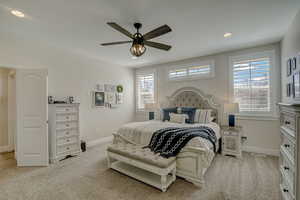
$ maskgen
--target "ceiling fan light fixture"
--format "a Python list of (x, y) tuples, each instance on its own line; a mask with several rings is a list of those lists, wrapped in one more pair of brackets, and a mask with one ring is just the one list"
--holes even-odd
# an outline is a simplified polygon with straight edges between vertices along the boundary
[(142, 44), (135, 43), (131, 46), (130, 50), (131, 54), (136, 57), (138, 57), (144, 54), (146, 50), (146, 47)]

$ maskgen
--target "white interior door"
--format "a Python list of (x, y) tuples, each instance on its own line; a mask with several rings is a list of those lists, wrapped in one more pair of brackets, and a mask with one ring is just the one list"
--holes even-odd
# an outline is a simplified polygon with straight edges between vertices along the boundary
[(47, 96), (48, 91), (47, 84), (47, 70), (43, 69), (25, 70), (27, 69), (18, 69), (16, 72), (16, 88), (17, 110), (17, 162), (18, 166), (47, 166), (49, 162), (48, 145), (48, 130), (47, 117), (48, 119)]

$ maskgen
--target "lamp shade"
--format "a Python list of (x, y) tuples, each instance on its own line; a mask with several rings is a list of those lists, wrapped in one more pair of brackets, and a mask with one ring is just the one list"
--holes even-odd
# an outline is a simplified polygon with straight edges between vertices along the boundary
[(159, 107), (157, 103), (149, 103), (145, 104), (145, 110), (153, 111), (154, 110), (158, 109)]
[(239, 111), (239, 104), (237, 103), (228, 103), (224, 104), (224, 113), (232, 114), (240, 112)]

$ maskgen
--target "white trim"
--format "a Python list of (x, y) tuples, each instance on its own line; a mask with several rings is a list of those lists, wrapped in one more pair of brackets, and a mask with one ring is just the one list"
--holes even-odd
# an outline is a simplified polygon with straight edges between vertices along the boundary
[(0, 153), (6, 152), (10, 152), (14, 150), (13, 146), (9, 145), (5, 146), (0, 146)]
[(277, 149), (271, 149), (263, 148), (252, 146), (243, 146), (243, 151), (248, 152), (254, 153), (267, 154), (265, 155), (279, 156), (279, 152), (280, 152), (279, 148)]
[(234, 102), (233, 95), (233, 70), (232, 65), (233, 67), (233, 61), (240, 60), (254, 59), (254, 58), (266, 56), (270, 58), (270, 67), (271, 65), (270, 72), (270, 112), (264, 112), (266, 113), (258, 112), (251, 112), (239, 113), (247, 116), (250, 115), (256, 116), (256, 115), (260, 116), (264, 115), (268, 117), (272, 117), (276, 118), (277, 113), (276, 110), (277, 93), (277, 89), (276, 84), (277, 86), (276, 79), (278, 72), (279, 74), (277, 64), (275, 57), (276, 55), (275, 49), (272, 50), (263, 51), (251, 53), (246, 54), (229, 56), (228, 62), (229, 70), (229, 102)]
[(113, 136), (109, 136), (105, 137), (98, 139), (90, 141), (87, 142), (87, 146), (88, 148), (91, 147), (106, 143), (111, 142), (113, 140)]

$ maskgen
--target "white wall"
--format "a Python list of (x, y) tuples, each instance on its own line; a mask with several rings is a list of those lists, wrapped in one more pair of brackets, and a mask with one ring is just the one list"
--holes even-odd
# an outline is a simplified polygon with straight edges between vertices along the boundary
[[(275, 44), (272, 44), (263, 46), (236, 51), (234, 51), (196, 58), (164, 64), (153, 66), (149, 66), (138, 70), (144, 70), (148, 68), (152, 68), (156, 69), (158, 77), (158, 101), (163, 102), (166, 96), (169, 96), (178, 89), (184, 87), (195, 87), (201, 90), (205, 93), (214, 95), (219, 103), (223, 104), (228, 101), (229, 95), (229, 57), (238, 55), (251, 53), (259, 51), (275, 50), (275, 55), (276, 59), (275, 63), (276, 72), (275, 79), (280, 80), (280, 47), (279, 42)], [(279, 119), (262, 120), (238, 119), (236, 124), (243, 126), (244, 133), (249, 137), (245, 145), (246, 150), (263, 152), (273, 154), (277, 154), (279, 151)], [(168, 68), (171, 66), (180, 66), (180, 64), (200, 61), (204, 61), (207, 60), (215, 60), (215, 77), (206, 79), (183, 81), (168, 81)], [(276, 89), (276, 102), (278, 102), (280, 98), (280, 82), (277, 81), (274, 86)], [(147, 113), (137, 113), (136, 119), (140, 121), (147, 119)], [(226, 116), (221, 124), (226, 124)]]
[[(286, 65), (287, 59), (294, 56), (298, 54), (300, 57), (300, 10), (297, 15), (295, 17), (281, 43), (282, 69), (281, 67), (282, 73), (281, 79), (282, 83), (282, 101), (286, 103), (295, 102), (292, 98), (286, 96), (286, 84), (292, 82), (291, 78), (293, 77), (291, 76), (287, 79), (286, 72)], [(300, 104), (300, 101), (296, 102)], [(300, 64), (297, 65), (300, 66)]]
[[(2, 34), (0, 38), (0, 65), (3, 66), (19, 68), (48, 68), (48, 76), (49, 94), (59, 98), (69, 96), (74, 96), (76, 101), (80, 102), (80, 128), (82, 138), (88, 141), (93, 141), (111, 135), (113, 131), (125, 123), (133, 121), (134, 117), (134, 70), (106, 63), (96, 58), (92, 58), (83, 52), (79, 52), (78, 49), (70, 50), (62, 49), (42, 43), (39, 41), (30, 41), (23, 37), (9, 34)], [(94, 90), (97, 83), (120, 84), (124, 85), (124, 103), (119, 108), (113, 109), (108, 109), (92, 108), (92, 102), (91, 91)]]

